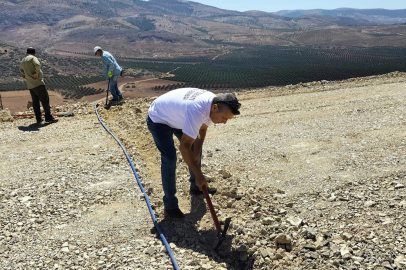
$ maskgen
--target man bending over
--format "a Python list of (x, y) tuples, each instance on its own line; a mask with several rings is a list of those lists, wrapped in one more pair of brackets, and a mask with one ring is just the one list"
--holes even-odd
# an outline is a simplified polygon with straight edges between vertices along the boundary
[(205, 137), (207, 129), (212, 123), (225, 123), (236, 115), (240, 114), (239, 109), (241, 105), (233, 94), (222, 94), (218, 96), (209, 91), (196, 88), (181, 88), (169, 92), (157, 98), (151, 105), (148, 112), (147, 123), (156, 145), (161, 154), (161, 171), (162, 183), (164, 194), (163, 201), (166, 215), (172, 218), (184, 218), (184, 215), (179, 208), (176, 196), (176, 165), (177, 159), (173, 136), (174, 134), (180, 141), (180, 145), (179, 149), (185, 162), (188, 165), (190, 173), (190, 193), (196, 195), (201, 194), (204, 186), (210, 194), (214, 194), (217, 189), (207, 187), (207, 181), (201, 170), (201, 161), (202, 147)]

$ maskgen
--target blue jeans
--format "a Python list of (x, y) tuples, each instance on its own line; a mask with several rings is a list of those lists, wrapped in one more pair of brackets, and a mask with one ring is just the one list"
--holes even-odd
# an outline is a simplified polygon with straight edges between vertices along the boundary
[[(173, 209), (178, 208), (178, 200), (175, 195), (176, 193), (176, 164), (177, 160), (176, 151), (174, 144), (173, 135), (175, 135), (180, 141), (183, 134), (182, 130), (173, 128), (165, 124), (154, 123), (148, 116), (146, 120), (149, 129), (154, 139), (156, 145), (161, 154), (161, 171), (162, 185), (164, 193), (163, 200), (165, 209)], [(190, 188), (198, 188), (195, 183), (195, 176), (189, 168), (190, 176), (189, 180), (190, 182)], [(199, 161), (199, 167), (201, 167), (201, 161)], [(201, 152), (200, 155), (201, 158)]]
[(117, 80), (118, 82), (119, 75), (115, 75), (111, 77), (110, 80), (109, 88), (114, 100), (118, 101), (120, 96), (121, 98), (122, 96), (122, 94), (119, 89), (117, 85)]

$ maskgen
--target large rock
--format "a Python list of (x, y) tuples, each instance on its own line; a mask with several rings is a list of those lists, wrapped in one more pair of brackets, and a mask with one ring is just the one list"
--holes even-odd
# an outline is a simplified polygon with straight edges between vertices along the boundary
[(280, 234), (275, 238), (275, 242), (278, 244), (290, 244), (292, 241), (292, 239), (290, 235), (286, 234)]
[(14, 120), (13, 117), (12, 117), (9, 109), (5, 109), (0, 111), (0, 122), (12, 122)]

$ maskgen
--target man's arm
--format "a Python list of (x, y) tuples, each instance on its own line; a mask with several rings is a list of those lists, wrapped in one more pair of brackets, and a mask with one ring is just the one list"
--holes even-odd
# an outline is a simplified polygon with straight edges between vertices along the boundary
[(206, 134), (206, 133), (208, 126), (205, 124), (203, 124), (200, 129), (199, 132), (199, 134), (197, 138), (194, 142), (193, 155), (196, 162), (199, 163), (200, 161), (200, 156), (202, 149), (202, 145), (203, 145)]
[[(180, 142), (180, 146), (179, 148), (183, 158), (186, 163), (195, 176), (195, 182), (201, 191), (204, 185), (208, 186), (207, 185), (207, 181), (198, 165), (198, 162), (197, 162), (191, 149), (193, 143), (197, 141), (184, 133), (183, 134)], [(194, 149), (198, 148), (202, 149), (201, 147), (203, 142), (201, 138), (200, 137), (201, 144), (199, 141), (200, 147), (196, 147), (196, 144)], [(205, 130), (204, 133), (203, 139), (204, 141), (205, 134)], [(201, 135), (200, 133), (199, 131), (199, 135)]]
[(108, 79), (109, 78), (111, 77), (114, 70), (114, 57), (111, 55), (102, 55), (103, 63), (105, 66), (105, 76), (107, 75)]
[(33, 62), (35, 69), (36, 72), (32, 75), (32, 76), (35, 81), (38, 77), (40, 73), (41, 67), (41, 65), (39, 61), (36, 57), (34, 57), (32, 62)]
[(23, 64), (21, 62), (20, 67), (20, 73), (22, 74), (22, 78), (25, 79), (25, 72), (23, 68)]

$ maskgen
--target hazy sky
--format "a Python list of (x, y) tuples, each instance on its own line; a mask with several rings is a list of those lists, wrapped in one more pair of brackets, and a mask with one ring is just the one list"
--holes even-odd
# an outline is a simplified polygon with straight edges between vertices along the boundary
[(375, 8), (394, 9), (406, 9), (406, 0), (388, 0), (384, 1), (380, 0), (353, 0), (331, 1), (326, 0), (322, 1), (318, 0), (292, 0), (278, 1), (256, 0), (204, 0), (194, 0), (192, 1), (224, 9), (241, 11), (258, 10), (269, 12), (275, 12), (281, 10), (308, 9), (334, 9), (343, 7), (365, 9)]

